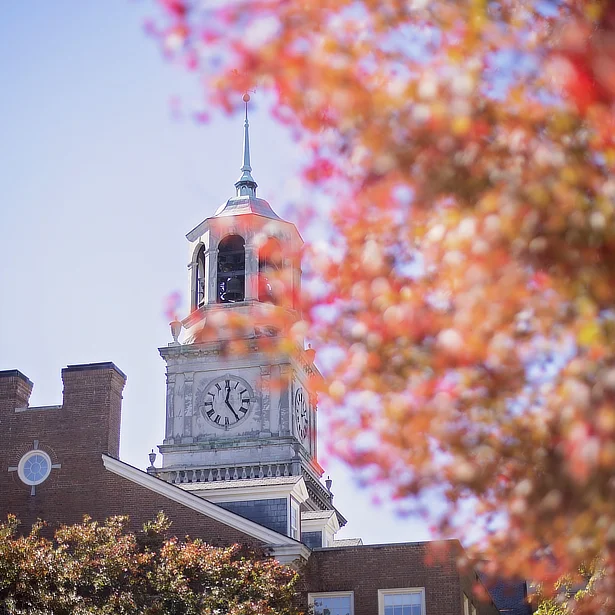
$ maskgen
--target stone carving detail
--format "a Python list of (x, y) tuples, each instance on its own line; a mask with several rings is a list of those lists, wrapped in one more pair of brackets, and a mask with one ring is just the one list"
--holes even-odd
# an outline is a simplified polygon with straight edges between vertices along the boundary
[(183, 435), (186, 437), (192, 437), (192, 426), (193, 404), (193, 381), (194, 373), (190, 372), (184, 374), (184, 424)]

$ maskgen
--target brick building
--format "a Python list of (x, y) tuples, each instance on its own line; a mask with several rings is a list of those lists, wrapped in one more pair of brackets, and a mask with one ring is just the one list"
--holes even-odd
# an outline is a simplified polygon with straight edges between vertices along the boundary
[[(322, 481), (323, 471), (317, 460), (317, 406), (315, 383), (320, 376), (310, 349), (301, 344), (291, 352), (272, 353), (268, 350), (279, 334), (279, 323), (298, 321), (301, 272), (298, 256), (303, 241), (294, 225), (279, 218), (265, 200), (256, 197), (256, 185), (251, 172), (246, 114), (242, 175), (235, 185), (237, 194), (188, 234), (191, 312), (184, 320), (170, 323), (173, 341), (159, 350), (167, 365), (166, 435), (159, 447), (163, 463), (157, 466), (154, 453), (146, 472), (119, 461), (121, 402), (126, 376), (112, 363), (76, 365), (62, 369), (63, 400), (60, 406), (30, 407), (29, 399), (33, 384), (18, 370), (0, 372), (0, 515), (16, 514), (27, 528), (40, 517), (52, 525), (80, 521), (85, 513), (98, 520), (117, 514), (129, 515), (135, 529), (164, 509), (178, 535), (202, 538), (213, 545), (244, 543), (267, 548), (278, 560), (302, 565), (301, 602), (313, 605), (316, 615), (495, 615), (499, 612), (492, 600), (479, 600), (474, 588), (482, 582), (475, 573), (461, 574), (454, 565), (462, 549), (458, 541), (363, 545), (360, 539), (336, 541), (335, 534), (347, 521), (334, 506), (329, 481)], [(229, 317), (251, 314), (256, 306), (259, 317), (241, 332), (245, 353), (227, 353), (229, 340), (238, 338), (236, 331), (224, 330)], [(281, 278), (284, 298), (279, 292)]]

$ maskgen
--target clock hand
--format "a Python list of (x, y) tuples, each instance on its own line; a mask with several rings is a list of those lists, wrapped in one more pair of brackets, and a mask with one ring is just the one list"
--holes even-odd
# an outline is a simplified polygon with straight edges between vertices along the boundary
[(231, 411), (232, 413), (235, 417), (237, 421), (239, 420), (239, 416), (237, 414), (234, 410), (230, 403), (227, 401), (225, 402), (228, 407)]
[(230, 389), (229, 385), (228, 387), (227, 385), (227, 391), (225, 401), (225, 403), (235, 417), (237, 421), (239, 421), (239, 417), (233, 408), (229, 401)]

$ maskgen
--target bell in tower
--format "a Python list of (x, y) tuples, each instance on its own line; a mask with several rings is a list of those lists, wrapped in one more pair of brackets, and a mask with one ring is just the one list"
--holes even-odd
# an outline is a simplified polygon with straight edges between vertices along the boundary
[[(321, 482), (323, 471), (317, 460), (317, 412), (315, 384), (321, 377), (313, 361), (313, 351), (299, 346), (290, 353), (287, 345), (271, 343), (280, 334), (280, 323), (294, 323), (301, 318), (299, 302), (301, 278), (300, 255), (303, 241), (295, 226), (277, 215), (266, 200), (256, 196), (257, 184), (252, 175), (246, 95), (241, 176), (235, 184), (236, 194), (188, 233), (191, 311), (181, 322), (184, 340), (159, 349), (167, 365), (166, 431), (163, 443), (159, 447), (164, 462), (156, 475), (220, 504), (232, 494), (234, 503), (243, 498), (265, 500), (274, 494), (286, 493), (287, 511), (278, 521), (292, 537), (299, 537), (302, 512), (311, 510), (310, 527), (326, 522), (328, 531), (346, 522), (333, 507), (331, 494)], [(222, 325), (232, 315), (249, 324), (237, 331)], [(244, 352), (229, 353), (229, 341), (242, 340)], [(175, 322), (174, 340), (180, 323)], [(272, 352), (271, 348), (286, 348)]]
[(219, 244), (217, 254), (217, 303), (233, 303), (245, 301), (245, 240), (240, 235), (227, 235)]

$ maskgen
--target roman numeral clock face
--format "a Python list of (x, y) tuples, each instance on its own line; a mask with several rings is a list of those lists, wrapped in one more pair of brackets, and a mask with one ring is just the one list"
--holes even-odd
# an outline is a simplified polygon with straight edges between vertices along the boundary
[(301, 387), (295, 393), (294, 405), (295, 421), (299, 438), (301, 440), (305, 439), (307, 434), (309, 418), (308, 415), (308, 401), (305, 393)]
[(215, 380), (207, 386), (202, 402), (201, 411), (205, 419), (216, 426), (225, 429), (231, 428), (248, 416), (253, 400), (253, 394), (248, 384), (241, 379), (228, 375)]

